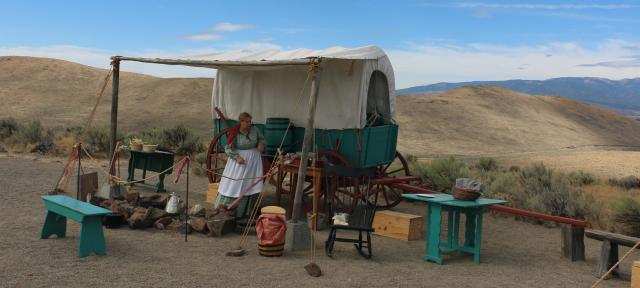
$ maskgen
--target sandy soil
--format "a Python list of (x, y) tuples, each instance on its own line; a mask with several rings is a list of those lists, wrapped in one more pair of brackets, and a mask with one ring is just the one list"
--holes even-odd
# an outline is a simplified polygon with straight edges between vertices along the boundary
[[(407, 242), (378, 236), (373, 238), (374, 256), (371, 260), (362, 259), (349, 244), (337, 243), (334, 259), (327, 258), (320, 248), (327, 235), (326, 231), (319, 232), (317, 247), (317, 262), (325, 275), (319, 278), (311, 278), (302, 267), (309, 262), (307, 252), (288, 253), (280, 258), (268, 258), (257, 255), (254, 237), (250, 237), (247, 256), (232, 259), (223, 255), (239, 241), (240, 236), (232, 234), (219, 238), (210, 238), (200, 235), (191, 235), (185, 244), (183, 236), (176, 233), (153, 230), (137, 231), (126, 228), (106, 230), (107, 256), (76, 257), (79, 227), (75, 222), (69, 221), (67, 238), (42, 240), (38, 239), (45, 212), (39, 196), (51, 189), (62, 169), (62, 160), (19, 158), (0, 153), (0, 256), (0, 287), (138, 287), (143, 286), (166, 287), (318, 287), (588, 287), (597, 280), (592, 274), (599, 251), (599, 242), (586, 239), (587, 262), (572, 263), (560, 257), (560, 229), (525, 223), (498, 215), (485, 217), (481, 264), (474, 264), (472, 257), (465, 255), (453, 255), (446, 258), (445, 266), (424, 262), (419, 258), (425, 253), (423, 240)], [(207, 178), (191, 177), (192, 200), (203, 202)], [(417, 203), (403, 203), (394, 210), (424, 215), (426, 210), (424, 205)], [(609, 279), (602, 287), (629, 287), (629, 282)], [(184, 191), (184, 182), (177, 186), (169, 185), (170, 190)], [(630, 266), (628, 261), (624, 266), (627, 271)]]

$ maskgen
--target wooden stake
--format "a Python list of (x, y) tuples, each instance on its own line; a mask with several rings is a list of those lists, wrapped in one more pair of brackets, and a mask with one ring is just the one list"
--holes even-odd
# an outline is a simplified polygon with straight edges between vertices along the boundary
[[(320, 64), (320, 59), (315, 59), (310, 65), (314, 66), (309, 73), (313, 73), (312, 78), (310, 99), (309, 100), (309, 106), (308, 117), (303, 140), (302, 151), (296, 186), (292, 219), (294, 223), (305, 218), (302, 214), (302, 197), (307, 167), (307, 160), (312, 141), (316, 108), (317, 98), (319, 91), (320, 77), (321, 73)], [(320, 183), (314, 183), (314, 185), (318, 185)]]

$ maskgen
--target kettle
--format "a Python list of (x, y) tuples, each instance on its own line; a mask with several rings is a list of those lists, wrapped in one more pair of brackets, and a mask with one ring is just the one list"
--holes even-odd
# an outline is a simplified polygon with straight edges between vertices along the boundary
[(165, 211), (170, 214), (177, 214), (179, 211), (179, 205), (180, 197), (178, 193), (176, 192), (172, 192), (171, 194), (170, 192), (170, 197), (167, 203)]

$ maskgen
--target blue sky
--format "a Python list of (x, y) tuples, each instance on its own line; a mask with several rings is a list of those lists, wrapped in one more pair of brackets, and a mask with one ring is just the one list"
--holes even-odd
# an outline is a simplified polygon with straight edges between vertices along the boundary
[[(238, 49), (260, 50), (267, 49), (324, 48), (334, 46), (354, 47), (375, 44), (387, 52), (394, 66), (398, 88), (430, 83), (480, 80), (543, 79), (566, 76), (590, 76), (616, 79), (640, 77), (640, 1), (499, 1), (321, 1), (92, 1), (3, 1), (0, 11), (0, 55), (24, 55), (59, 58), (97, 67), (107, 67), (109, 55), (175, 57)], [(124, 63), (123, 70), (166, 76), (213, 76), (211, 70)]]

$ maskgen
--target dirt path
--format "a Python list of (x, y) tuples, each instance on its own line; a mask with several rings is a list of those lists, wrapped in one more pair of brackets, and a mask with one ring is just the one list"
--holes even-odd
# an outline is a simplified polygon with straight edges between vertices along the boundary
[[(327, 234), (320, 231), (317, 262), (325, 275), (319, 278), (311, 278), (302, 267), (308, 263), (307, 253), (288, 253), (280, 258), (268, 258), (257, 255), (254, 237), (249, 238), (249, 255), (239, 258), (230, 258), (223, 255), (241, 238), (233, 233), (217, 239), (193, 234), (185, 244), (183, 236), (175, 233), (154, 230), (136, 231), (126, 228), (106, 230), (107, 255), (103, 257), (93, 256), (82, 258), (76, 256), (79, 228), (75, 222), (69, 221), (67, 238), (40, 240), (39, 235), (45, 212), (39, 196), (51, 189), (62, 168), (62, 161), (24, 159), (0, 154), (0, 252), (0, 287), (249, 287), (588, 287), (597, 280), (592, 274), (599, 251), (599, 242), (587, 240), (587, 262), (572, 263), (560, 257), (560, 229), (524, 223), (502, 216), (485, 217), (481, 264), (476, 266), (470, 256), (456, 255), (446, 258), (444, 266), (423, 262), (424, 241), (407, 242), (375, 236), (373, 240), (374, 257), (370, 260), (362, 259), (349, 244), (337, 243), (334, 259), (327, 258), (321, 251), (321, 245)], [(206, 178), (191, 177), (194, 201), (203, 202)], [(424, 205), (416, 203), (403, 203), (396, 209), (422, 215), (426, 213)], [(629, 287), (629, 282), (609, 279), (602, 287)], [(170, 186), (170, 190), (180, 190), (183, 186)]]

